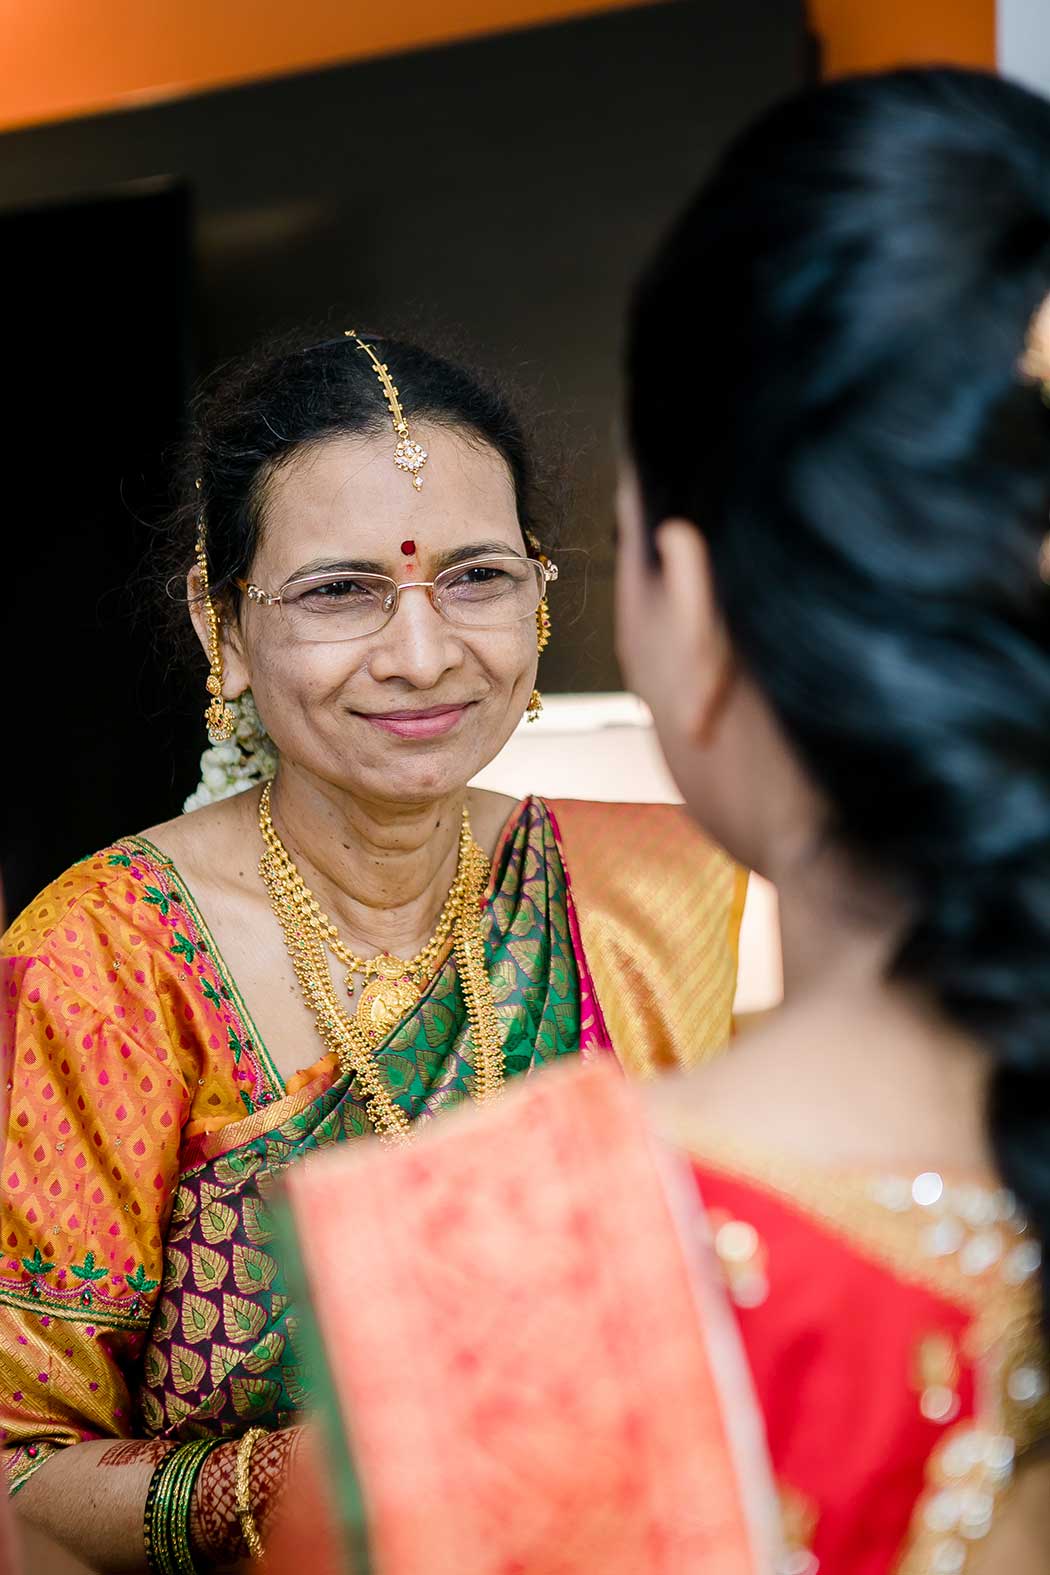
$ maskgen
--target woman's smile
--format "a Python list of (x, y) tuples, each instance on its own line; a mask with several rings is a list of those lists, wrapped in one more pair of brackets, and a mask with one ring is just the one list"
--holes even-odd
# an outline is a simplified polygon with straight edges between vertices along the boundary
[(445, 735), (454, 729), (476, 702), (463, 702), (425, 708), (396, 710), (379, 713), (353, 712), (357, 715), (385, 732), (407, 739), (429, 739)]

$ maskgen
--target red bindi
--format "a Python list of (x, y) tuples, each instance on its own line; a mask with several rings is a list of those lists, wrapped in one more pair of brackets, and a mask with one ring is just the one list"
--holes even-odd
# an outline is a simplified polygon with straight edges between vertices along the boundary
[(402, 542), (400, 549), (402, 553), (406, 558), (410, 558), (414, 556), (416, 552), (416, 545), (413, 540), (409, 539)]

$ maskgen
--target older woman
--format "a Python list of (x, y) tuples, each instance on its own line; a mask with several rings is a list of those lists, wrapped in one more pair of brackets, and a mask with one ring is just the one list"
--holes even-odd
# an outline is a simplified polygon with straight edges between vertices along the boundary
[[(727, 1038), (741, 882), (734, 866), (672, 810), (519, 802), (467, 788), (531, 707), (556, 568), (540, 547), (528, 455), (509, 409), (459, 369), (414, 348), (351, 334), (256, 360), (229, 374), (198, 410), (187, 561), (192, 617), (206, 656), (211, 766), (241, 751), (278, 760), (273, 780), (117, 843), (65, 873), (15, 922), (4, 943), (10, 1120), (3, 1165), (0, 1282), (0, 1417), (7, 1434), (7, 1470), (27, 1515), (110, 1571), (140, 1567), (144, 1544), (156, 1570), (209, 1568), (246, 1552), (245, 1505), (262, 1529), (296, 1441), (304, 1365), (293, 1298), (275, 1257), (263, 1198), (269, 1177), (296, 1158), (368, 1132), (402, 1144), (416, 1124), (456, 1101), (495, 1099), (505, 1079), (565, 1056), (615, 1051), (632, 1071), (703, 1054)], [(257, 710), (269, 742), (262, 751), (249, 723)]]

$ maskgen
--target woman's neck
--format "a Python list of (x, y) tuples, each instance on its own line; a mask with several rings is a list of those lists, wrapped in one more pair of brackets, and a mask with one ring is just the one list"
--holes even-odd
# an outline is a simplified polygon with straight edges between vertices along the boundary
[[(798, 1044), (806, 1043), (819, 1062), (832, 1046), (837, 1068), (830, 1085), (851, 1090), (864, 1120), (898, 1121), (901, 1131), (911, 1131), (898, 1106), (911, 1106), (918, 1128), (930, 1137), (956, 1135), (961, 1151), (974, 1163), (986, 1160), (983, 1112), (989, 1066), (986, 1051), (947, 1018), (920, 985), (894, 977), (892, 962), (907, 928), (907, 907), (898, 895), (829, 843), (807, 856), (786, 861), (779, 874), (784, 956), (785, 994), (782, 1028)], [(935, 1090), (940, 1110), (935, 1122), (928, 1112)], [(887, 1088), (893, 1090), (885, 1111), (878, 1104)]]
[(791, 1001), (833, 988), (877, 987), (886, 977), (888, 966), (906, 920), (902, 903), (887, 889), (859, 872), (850, 860), (829, 843), (819, 847), (796, 848), (773, 862), (769, 873), (778, 893), (783, 959), (785, 1000)]
[(983, 1173), (991, 1164), (983, 1121), (989, 1065), (984, 1049), (953, 1025), (919, 985), (893, 978), (891, 964), (908, 919), (901, 903), (829, 846), (815, 851), (810, 844), (798, 857), (766, 858), (763, 869), (779, 888), (786, 993), (782, 1007), (742, 1036), (736, 1050), (698, 1073), (695, 1101), (684, 1116), (696, 1136), (717, 1144), (728, 1131), (739, 1142), (769, 1151), (794, 1154), (807, 1163), (899, 1169), (954, 1166)]
[(414, 955), (429, 939), (455, 877), (465, 791), (423, 805), (366, 802), (283, 764), (271, 791), (271, 812), (275, 828), (307, 885), (345, 943), (367, 957), (383, 950), (405, 958)]

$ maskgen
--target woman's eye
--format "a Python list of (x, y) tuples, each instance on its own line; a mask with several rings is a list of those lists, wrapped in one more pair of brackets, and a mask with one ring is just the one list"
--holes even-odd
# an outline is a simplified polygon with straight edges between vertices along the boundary
[(504, 571), (489, 565), (474, 565), (465, 571), (454, 583), (459, 584), (485, 584), (507, 576)]
[(301, 599), (310, 602), (347, 600), (371, 596), (375, 593), (374, 588), (352, 579), (341, 579), (321, 583), (305, 590)]

